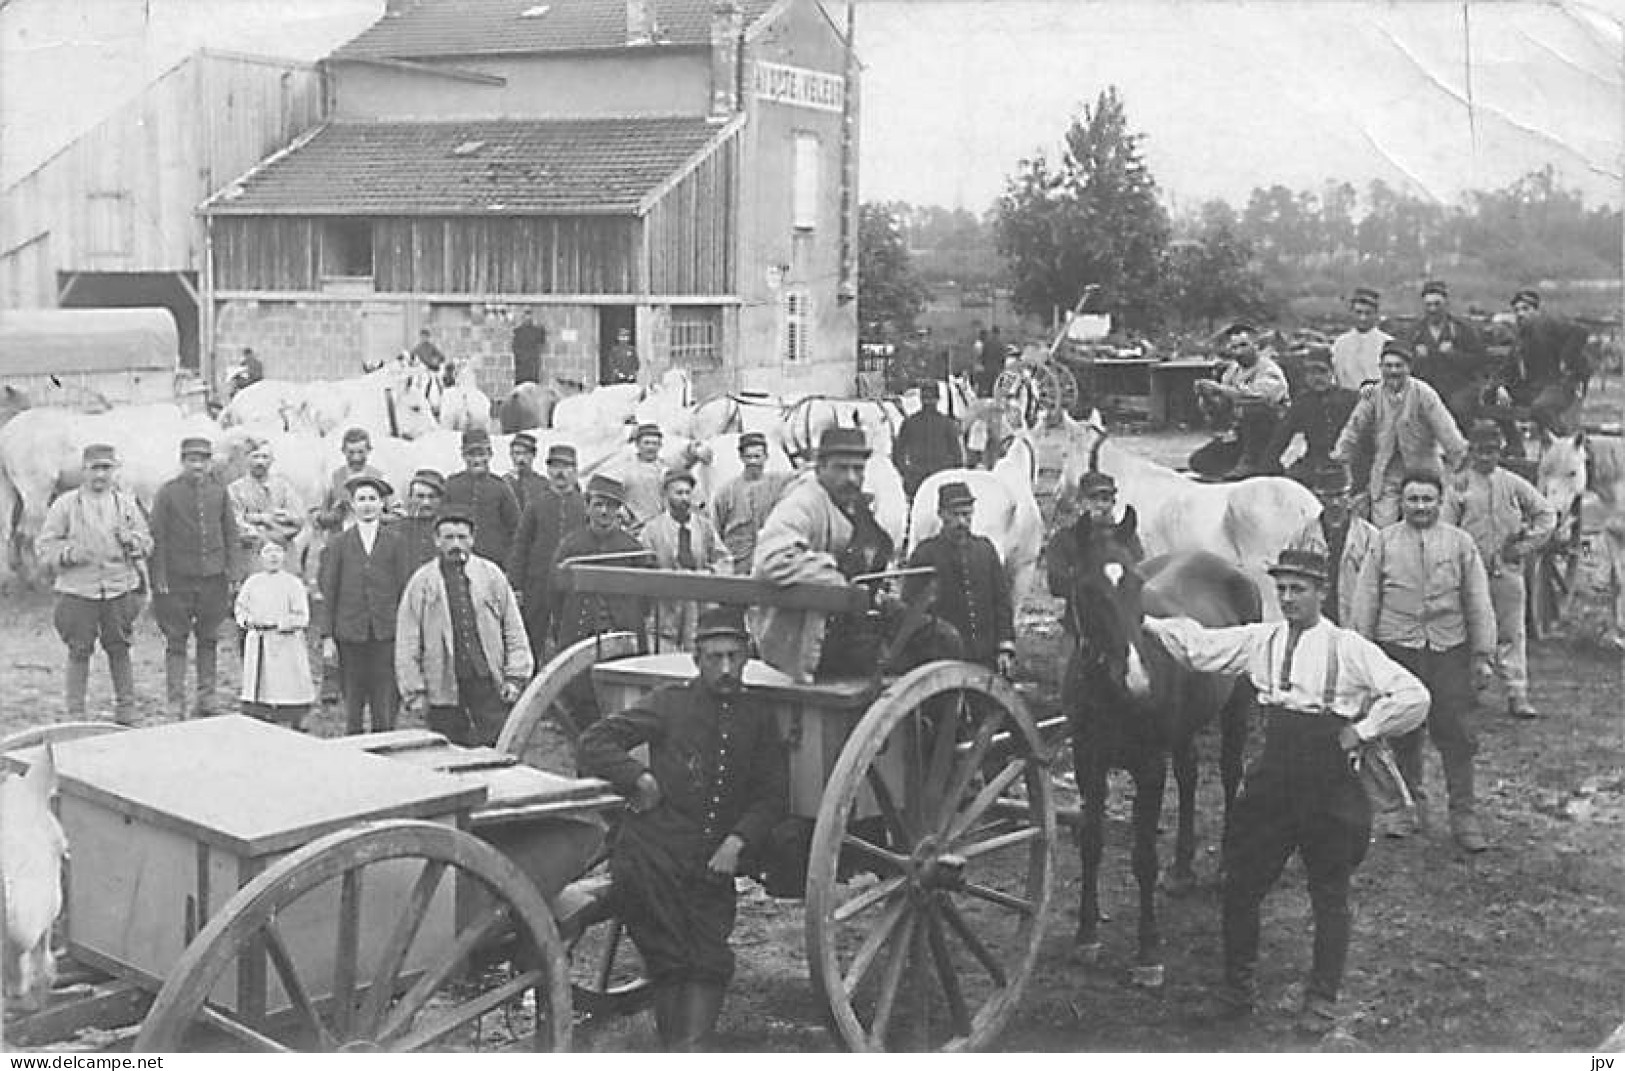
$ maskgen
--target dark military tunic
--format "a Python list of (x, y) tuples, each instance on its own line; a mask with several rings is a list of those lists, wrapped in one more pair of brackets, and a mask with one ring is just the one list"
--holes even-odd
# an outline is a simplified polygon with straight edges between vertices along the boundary
[(409, 575), (422, 565), (437, 557), (438, 551), (435, 532), (436, 513), (425, 516), (408, 516), (387, 520), (387, 527), (399, 535), (407, 548), (408, 570)]
[(502, 478), (514, 495), (521, 517), (528, 506), (539, 495), (547, 492), (551, 486), (547, 477), (534, 471), (522, 474), (516, 470)]
[[(585, 595), (572, 591), (564, 595), (557, 609), (555, 624), (560, 647), (565, 647), (582, 639), (610, 631), (640, 631), (643, 625), (644, 613), (643, 600), (633, 596)], [(631, 552), (642, 553), (644, 558), (624, 558), (608, 564), (620, 566), (647, 567), (653, 559), (637, 539), (622, 529), (614, 529), (601, 536), (586, 525), (568, 534), (558, 546), (549, 575), (556, 578), (558, 567), (572, 558)]]
[(725, 985), (733, 974), (733, 955), (727, 943), (736, 916), (734, 878), (709, 873), (708, 861), (729, 834), (740, 836), (747, 852), (760, 849), (788, 808), (787, 758), (772, 712), (753, 695), (717, 696), (696, 681), (660, 687), (634, 707), (595, 722), (581, 737), (578, 756), (582, 774), (604, 778), (630, 796), (646, 767), (628, 753), (638, 745), (649, 746), (649, 771), (660, 785), (661, 801), (653, 810), (624, 816), (610, 858), (619, 911), (655, 983), (696, 982)]
[[(911, 567), (935, 567), (935, 613), (954, 627), (960, 634), (965, 658), (995, 668), (1001, 645), (1012, 651), (1015, 639), (1011, 588), (994, 544), (985, 537), (973, 534), (957, 542), (940, 533), (920, 543), (907, 563)], [(909, 587), (911, 595), (928, 582), (927, 578), (910, 578)]]
[(475, 520), (474, 553), (501, 566), (507, 564), (513, 538), (520, 521), (519, 505), (512, 491), (502, 479), (489, 473), (477, 476), (465, 470), (446, 479), (443, 508), (448, 511), (455, 509), (467, 511)]

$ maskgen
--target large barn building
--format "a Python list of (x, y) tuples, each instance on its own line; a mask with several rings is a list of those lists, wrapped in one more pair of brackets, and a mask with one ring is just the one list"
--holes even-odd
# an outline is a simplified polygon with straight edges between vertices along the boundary
[(250, 171), (204, 204), (211, 254), (204, 288), (212, 351), (221, 367), (243, 346), (253, 346), (273, 375), (306, 378), (352, 374), (366, 358), (385, 358), (411, 346), (422, 329), (451, 357), (474, 358), (483, 386), (493, 393), (512, 385), (511, 333), (526, 309), (546, 331), (543, 370), (587, 383), (601, 382), (617, 332), (630, 331), (645, 382), (671, 367), (688, 368), (701, 390), (744, 388), (845, 392), (852, 387), (856, 352), (856, 66), (843, 31), (816, 0), (406, 0), (326, 59), (327, 123)]
[(199, 203), (250, 167), (320, 123), (323, 103), (318, 71), (309, 63), (205, 50), (180, 61), (131, 100), (0, 192), (0, 309), (160, 306), (169, 309), (176, 323), (181, 362), (196, 369), (200, 355), (200, 281), (203, 274), (204, 226), (196, 211)]

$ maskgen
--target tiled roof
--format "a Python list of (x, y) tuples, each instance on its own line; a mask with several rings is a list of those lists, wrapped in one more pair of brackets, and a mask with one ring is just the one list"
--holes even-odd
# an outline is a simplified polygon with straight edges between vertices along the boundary
[[(627, 44), (627, 0), (418, 0), (399, 14), (387, 15), (332, 54), (333, 59), (391, 58), (404, 59), (439, 56), (506, 54), (624, 48)], [(693, 46), (709, 44), (712, 0), (645, 0), (659, 32), (655, 43), (671, 46)], [(738, 0), (746, 27), (768, 10), (773, 0)]]
[(355, 215), (627, 213), (720, 131), (700, 116), (531, 121), (333, 124), (267, 161), (210, 200), (207, 211), (226, 214), (344, 214)]

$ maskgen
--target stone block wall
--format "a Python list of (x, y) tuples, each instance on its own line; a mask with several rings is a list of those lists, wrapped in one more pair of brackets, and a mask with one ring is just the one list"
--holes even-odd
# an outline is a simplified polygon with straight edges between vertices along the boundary
[(332, 302), (270, 301), (227, 301), (216, 304), (214, 349), (216, 365), (222, 380), (244, 347), (251, 347), (264, 363), (267, 377), (300, 381), (343, 378), (359, 374), (364, 335), (358, 305)]

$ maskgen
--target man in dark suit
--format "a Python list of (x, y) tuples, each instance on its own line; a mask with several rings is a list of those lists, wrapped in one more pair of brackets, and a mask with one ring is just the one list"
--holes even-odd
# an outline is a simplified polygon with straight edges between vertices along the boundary
[(512, 339), (512, 350), (514, 362), (514, 386), (529, 382), (539, 382), (541, 373), (540, 357), (547, 340), (546, 329), (534, 322), (532, 311), (528, 308), (523, 311), (520, 324), (514, 328)]
[(514, 435), (510, 442), (511, 472), (502, 478), (512, 492), (517, 502), (521, 518), (533, 498), (547, 490), (548, 479), (534, 470), (537, 453), (537, 440), (533, 434), (523, 431)]
[(1449, 293), (1445, 282), (1430, 279), (1421, 289), (1424, 313), (1410, 337), (1414, 374), (1435, 389), (1463, 432), (1469, 426), (1480, 404), (1480, 396), (1495, 370), (1486, 356), (1483, 340), (1470, 323), (1449, 312)]
[(397, 700), (394, 654), (397, 609), (412, 568), (407, 544), (398, 531), (381, 523), (384, 500), (394, 492), (382, 477), (365, 474), (352, 477), (346, 485), (356, 523), (327, 546), (321, 560), (319, 583), (326, 609), (324, 657), (338, 657), (348, 734), (365, 732), (364, 710), (371, 710), (371, 732), (388, 731), (395, 727)]

